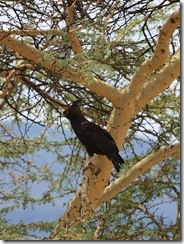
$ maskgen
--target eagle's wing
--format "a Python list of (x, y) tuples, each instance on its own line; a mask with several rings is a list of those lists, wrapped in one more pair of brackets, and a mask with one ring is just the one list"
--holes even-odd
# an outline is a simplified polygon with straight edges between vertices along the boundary
[(89, 154), (89, 155), (93, 155), (95, 153), (99, 154), (103, 154), (105, 155), (110, 152), (117, 152), (119, 151), (113, 138), (112, 137), (106, 130), (95, 124), (86, 120), (87, 121), (82, 122), (78, 128), (75, 128), (75, 132), (81, 142), (86, 148)]

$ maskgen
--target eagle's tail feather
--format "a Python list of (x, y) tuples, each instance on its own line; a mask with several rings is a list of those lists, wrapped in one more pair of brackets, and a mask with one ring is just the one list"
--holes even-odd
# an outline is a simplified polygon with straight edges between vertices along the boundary
[(116, 154), (114, 153), (112, 154), (111, 154), (107, 156), (109, 160), (111, 160), (113, 164), (117, 171), (118, 172), (120, 172), (121, 167), (124, 162), (124, 161), (121, 156), (117, 153)]

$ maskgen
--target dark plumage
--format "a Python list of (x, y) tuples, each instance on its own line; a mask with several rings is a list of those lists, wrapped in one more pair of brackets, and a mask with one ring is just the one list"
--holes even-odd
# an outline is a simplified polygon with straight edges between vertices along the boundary
[(112, 162), (117, 171), (118, 172), (119, 172), (124, 161), (119, 154), (119, 151), (115, 142), (111, 135), (104, 129), (97, 125), (87, 120), (83, 115), (79, 107), (78, 106), (79, 101), (76, 101), (67, 109), (63, 113), (65, 117), (69, 119), (71, 123), (71, 125), (75, 133), (83, 145), (85, 146), (89, 156), (93, 156), (94, 154), (95, 153), (101, 155), (106, 155), (108, 159)]

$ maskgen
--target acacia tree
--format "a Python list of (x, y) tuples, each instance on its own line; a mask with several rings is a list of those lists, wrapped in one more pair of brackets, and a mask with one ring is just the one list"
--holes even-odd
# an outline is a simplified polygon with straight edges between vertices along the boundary
[[(69, 239), (166, 240), (180, 240), (180, 202), (179, 179), (179, 79), (180, 69), (179, 32), (180, 18), (178, 1), (88, 1), (72, 0), (50, 1), (1, 1), (1, 27), (0, 34), (1, 56), (1, 91), (0, 95), (1, 121), (1, 147), (0, 151), (2, 176), (1, 177), (1, 239), (22, 239), (39, 238), (29, 230), (43, 230), (50, 234), (47, 239), (58, 240)], [(107, 129), (115, 140), (126, 163), (119, 174), (112, 170), (112, 165), (106, 157), (95, 155), (84, 169), (84, 151), (75, 135), (67, 136), (68, 123), (62, 116), (62, 112), (70, 103), (78, 98), (82, 98), (83, 114)], [(6, 218), (6, 214), (21, 207), (27, 208), (36, 204), (53, 203), (57, 199), (63, 198), (69, 194), (73, 195), (60, 219), (50, 223), (41, 221), (28, 224), (22, 222), (13, 225)], [(56, 157), (47, 164), (40, 164), (35, 156), (38, 151), (51, 153)], [(167, 202), (176, 208), (175, 215), (172, 220), (166, 220), (170, 210), (163, 214), (158, 210)], [(40, 198), (31, 193), (35, 185), (45, 181), (49, 185)], [(65, 137), (59, 141), (51, 139), (47, 136), (51, 127)], [(43, 126), (39, 136), (30, 138), (29, 132), (34, 125)], [(56, 163), (60, 165), (61, 171), (57, 172), (52, 169)], [(66, 145), (70, 146), (70, 152), (64, 152)]]

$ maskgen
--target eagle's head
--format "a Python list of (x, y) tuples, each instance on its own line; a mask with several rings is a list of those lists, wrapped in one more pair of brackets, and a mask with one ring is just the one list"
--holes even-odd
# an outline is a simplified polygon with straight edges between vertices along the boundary
[(70, 120), (71, 120), (82, 115), (83, 116), (81, 111), (79, 107), (80, 106), (78, 106), (81, 101), (82, 100), (78, 100), (74, 102), (73, 101), (72, 105), (63, 112), (63, 115)]

